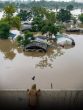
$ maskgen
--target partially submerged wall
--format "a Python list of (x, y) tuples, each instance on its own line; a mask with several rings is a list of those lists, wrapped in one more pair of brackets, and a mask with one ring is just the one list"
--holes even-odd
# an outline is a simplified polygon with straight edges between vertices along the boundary
[[(40, 109), (42, 110), (46, 109), (53, 110), (57, 109), (56, 110), (60, 109), (60, 110), (62, 109), (69, 110), (73, 109), (72, 110), (83, 110), (83, 91), (41, 91), (39, 97), (38, 106), (38, 110), (40, 110)], [(29, 110), (28, 102), (28, 98), (29, 99), (26, 91), (0, 91), (0, 110), (7, 110), (11, 109), (11, 110), (15, 109), (13, 110)], [(81, 108), (82, 106), (82, 109)]]

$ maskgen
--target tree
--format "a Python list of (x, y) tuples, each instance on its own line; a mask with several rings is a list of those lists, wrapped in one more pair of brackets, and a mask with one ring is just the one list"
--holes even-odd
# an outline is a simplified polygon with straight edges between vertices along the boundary
[(10, 25), (11, 19), (13, 17), (13, 13), (15, 13), (15, 7), (13, 5), (9, 5), (5, 7), (4, 10), (5, 15), (7, 20), (8, 20), (8, 21)]
[(13, 14), (15, 13), (15, 7), (13, 5), (9, 5), (5, 7), (4, 10), (5, 16), (3, 20), (4, 21), (8, 22), (11, 28), (14, 27), (18, 29), (20, 29), (21, 23), (20, 17), (16, 16), (14, 18)]
[(18, 36), (16, 40), (19, 45), (21, 45), (25, 46), (31, 42), (31, 40), (34, 40), (33, 33), (28, 31), (24, 33), (24, 36)]
[(59, 21), (66, 22), (70, 20), (71, 19), (71, 15), (70, 11), (62, 9), (57, 13), (57, 20)]
[(24, 37), (22, 41), (22, 45), (26, 46), (26, 45), (30, 43), (33, 38), (33, 36), (32, 32), (28, 32), (30, 31), (26, 32), (25, 31)]
[(39, 15), (43, 16), (44, 16), (44, 15), (46, 12), (47, 11), (46, 8), (40, 7), (33, 7), (32, 9), (32, 13), (36, 16), (41, 16)]
[(11, 23), (11, 27), (16, 27), (14, 28), (20, 29), (21, 23), (20, 18), (17, 16), (13, 17), (12, 17), (11, 21), (12, 19)]
[(39, 7), (33, 7), (32, 10), (32, 12), (34, 16), (32, 26), (32, 30), (35, 31), (41, 31), (42, 26), (44, 25), (44, 21), (46, 10), (45, 8)]
[(0, 20), (0, 38), (4, 39), (8, 39), (9, 35), (10, 26), (9, 25), (7, 22), (1, 22)]
[(72, 6), (71, 4), (67, 6), (66, 9), (70, 11), (73, 10), (74, 6), (73, 8), (73, 4)]
[(79, 14), (79, 19), (83, 24), (83, 14), (82, 14), (80, 16)]
[(41, 31), (42, 26), (44, 25), (44, 21), (42, 17), (40, 16), (36, 16), (36, 18), (35, 16), (33, 20), (32, 27), (33, 31)]
[(19, 35), (16, 39), (16, 40), (20, 45), (21, 43), (21, 42), (23, 39), (23, 37)]
[(50, 23), (54, 24), (56, 21), (56, 17), (54, 12), (50, 12), (48, 11), (45, 13), (46, 19), (48, 22), (49, 23)]
[(34, 9), (33, 7), (33, 12), (35, 17), (34, 17), (32, 25), (33, 25), (32, 28), (34, 31), (41, 31), (42, 27), (43, 27), (49, 24), (54, 24), (56, 21), (56, 16), (54, 12), (51, 12), (45, 9), (46, 8), (43, 8), (39, 7), (41, 8), (36, 7)]
[(20, 10), (19, 14), (18, 15), (22, 21), (26, 21), (28, 17), (32, 16), (31, 15), (31, 13), (26, 11), (27, 10)]
[(59, 28), (53, 24), (47, 24), (49, 25), (45, 25), (41, 30), (42, 34), (49, 32), (49, 36), (51, 39), (53, 33), (55, 36), (57, 33), (58, 31), (59, 33)]

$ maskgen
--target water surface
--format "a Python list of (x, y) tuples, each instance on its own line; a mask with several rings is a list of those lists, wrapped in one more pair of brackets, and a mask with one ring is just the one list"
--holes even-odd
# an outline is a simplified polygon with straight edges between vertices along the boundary
[[(32, 52), (28, 52), (24, 53), (19, 47), (17, 47), (15, 43), (8, 40), (2, 41), (4, 40), (0, 40), (0, 90), (25, 90), (31, 86), (32, 84), (36, 83), (38, 88), (45, 89), (51, 89), (51, 83), (53, 87), (53, 89), (60, 90), (78, 90), (83, 89), (83, 35), (70, 34), (69, 36), (70, 36), (75, 40), (76, 44), (76, 46), (72, 48), (68, 49), (64, 49), (59, 47), (55, 48), (50, 48), (47, 53)], [(32, 77), (35, 76), (35, 80), (32, 80)]]

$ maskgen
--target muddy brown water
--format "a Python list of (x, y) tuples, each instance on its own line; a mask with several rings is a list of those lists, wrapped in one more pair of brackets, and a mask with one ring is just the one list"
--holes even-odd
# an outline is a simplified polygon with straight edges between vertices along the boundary
[[(26, 90), (26, 89), (31, 87), (32, 84), (36, 83), (38, 88), (44, 89), (48, 89), (65, 90), (83, 90), (83, 35), (72, 34), (68, 34), (75, 40), (76, 45), (74, 46), (76, 47), (65, 49), (59, 47), (55, 48), (50, 48), (47, 53), (31, 52), (24, 52), (12, 42), (8, 40), (0, 40), (0, 90)], [(34, 75), (36, 79), (32, 80), (32, 78)]]

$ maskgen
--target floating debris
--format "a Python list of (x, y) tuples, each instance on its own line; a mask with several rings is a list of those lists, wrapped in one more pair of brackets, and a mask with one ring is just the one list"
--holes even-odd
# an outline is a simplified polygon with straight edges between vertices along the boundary
[(35, 80), (35, 76), (34, 77), (33, 75), (32, 80)]

